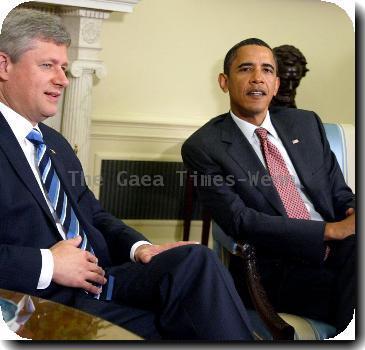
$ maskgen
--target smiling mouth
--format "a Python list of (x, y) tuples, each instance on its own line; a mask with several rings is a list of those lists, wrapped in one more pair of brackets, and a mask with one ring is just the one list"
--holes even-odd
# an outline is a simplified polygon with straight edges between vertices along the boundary
[(45, 95), (50, 98), (50, 99), (54, 101), (58, 101), (58, 100), (61, 95), (61, 93), (57, 92), (45, 92)]

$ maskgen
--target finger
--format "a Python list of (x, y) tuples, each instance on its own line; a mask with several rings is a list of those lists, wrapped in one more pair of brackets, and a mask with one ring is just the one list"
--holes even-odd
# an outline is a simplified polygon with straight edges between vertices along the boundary
[(348, 208), (346, 211), (346, 215), (349, 216), (353, 214), (354, 214), (355, 211), (354, 208)]
[(102, 289), (101, 287), (96, 286), (91, 283), (87, 281), (84, 281), (81, 286), (80, 288), (83, 289), (88, 292), (93, 294), (97, 294), (101, 293)]
[(200, 244), (199, 242), (193, 241), (179, 241), (177, 242), (173, 242), (167, 243), (160, 245), (147, 245), (142, 247), (138, 252), (137, 262), (138, 261), (144, 263), (149, 263), (153, 257), (164, 251), (177, 247), (182, 246), (196, 244)]
[(173, 242), (167, 243), (160, 245), (151, 245), (147, 247), (142, 251), (141, 250), (141, 255), (142, 257), (144, 253), (149, 255), (149, 260), (147, 261), (150, 261), (153, 256), (158, 255), (158, 254), (167, 250), (175, 248), (181, 246), (196, 244), (200, 244), (199, 242), (193, 241), (180, 241), (176, 242)]
[(107, 279), (103, 276), (93, 272), (88, 272), (85, 279), (90, 282), (94, 284), (100, 285), (104, 285), (107, 281)]
[(158, 254), (156, 252), (155, 254), (151, 252), (142, 252), (139, 257), (139, 261), (143, 263), (149, 263), (154, 255)]
[(142, 252), (141, 251), (140, 260), (141, 262), (146, 263), (150, 262), (153, 257), (165, 251), (181, 246), (191, 244), (186, 241), (181, 241), (183, 242), (176, 242), (168, 243), (161, 245), (157, 245), (151, 246), (147, 249)]
[(73, 238), (68, 239), (64, 242), (66, 242), (73, 245), (73, 246), (78, 247), (80, 244), (82, 240), (81, 236), (79, 235)]
[(348, 233), (344, 235), (344, 238), (346, 238), (350, 236), (355, 235), (355, 232), (350, 232), (352, 233)]
[(196, 241), (177, 241), (179, 242), (175, 242), (176, 246), (189, 245), (196, 244), (200, 244), (200, 242)]
[(101, 276), (105, 276), (105, 271), (99, 266), (93, 263), (89, 263), (86, 268), (87, 268), (88, 271), (96, 273)]
[(83, 251), (85, 252), (86, 260), (94, 264), (97, 264), (98, 262), (98, 260), (96, 256), (91, 253), (87, 251)]

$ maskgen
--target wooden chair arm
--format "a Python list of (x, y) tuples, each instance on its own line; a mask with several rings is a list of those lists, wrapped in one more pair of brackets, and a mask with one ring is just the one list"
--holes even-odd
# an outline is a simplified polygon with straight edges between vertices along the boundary
[(257, 312), (273, 336), (273, 340), (293, 340), (295, 329), (282, 319), (273, 308), (261, 283), (259, 274), (256, 267), (256, 255), (254, 247), (247, 243), (241, 242), (237, 242), (235, 255), (236, 255), (242, 258), (243, 266), (243, 271), (245, 271), (245, 275), (246, 281), (253, 304)]

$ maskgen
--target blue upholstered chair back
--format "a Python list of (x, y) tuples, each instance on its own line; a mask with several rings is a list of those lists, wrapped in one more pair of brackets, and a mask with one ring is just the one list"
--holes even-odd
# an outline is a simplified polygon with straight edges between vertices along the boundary
[(335, 154), (340, 167), (344, 176), (346, 182), (351, 188), (355, 193), (355, 130), (354, 126), (350, 124), (330, 123), (324, 123), (325, 132), (330, 145), (331, 149)]
[(325, 123), (324, 126), (327, 138), (329, 142), (331, 149), (335, 153), (336, 157), (344, 176), (346, 182), (348, 178), (347, 163), (347, 152), (345, 138), (344, 130), (340, 124), (335, 124)]

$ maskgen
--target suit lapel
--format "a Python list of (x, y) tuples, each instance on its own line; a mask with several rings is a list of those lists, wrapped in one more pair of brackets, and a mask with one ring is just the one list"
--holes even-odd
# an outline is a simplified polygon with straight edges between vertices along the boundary
[(47, 204), (36, 180), (32, 170), (19, 144), (10, 127), (1, 113), (0, 114), (0, 147), (3, 151), (5, 155), (13, 167), (15, 172), (17, 175), (28, 189), (46, 215), (52, 222), (54, 225), (54, 220), (51, 214)]
[[(235, 123), (229, 114), (227, 114), (222, 126), (222, 142), (228, 143), (227, 152), (229, 155), (240, 167), (244, 172), (248, 178), (249, 183), (256, 183), (255, 179), (257, 179), (256, 187), (265, 197), (268, 201), (277, 211), (283, 215), (287, 215), (281, 200), (276, 190), (271, 182), (268, 184), (269, 174), (263, 165), (249, 142)], [(265, 182), (261, 180), (265, 178)]]

